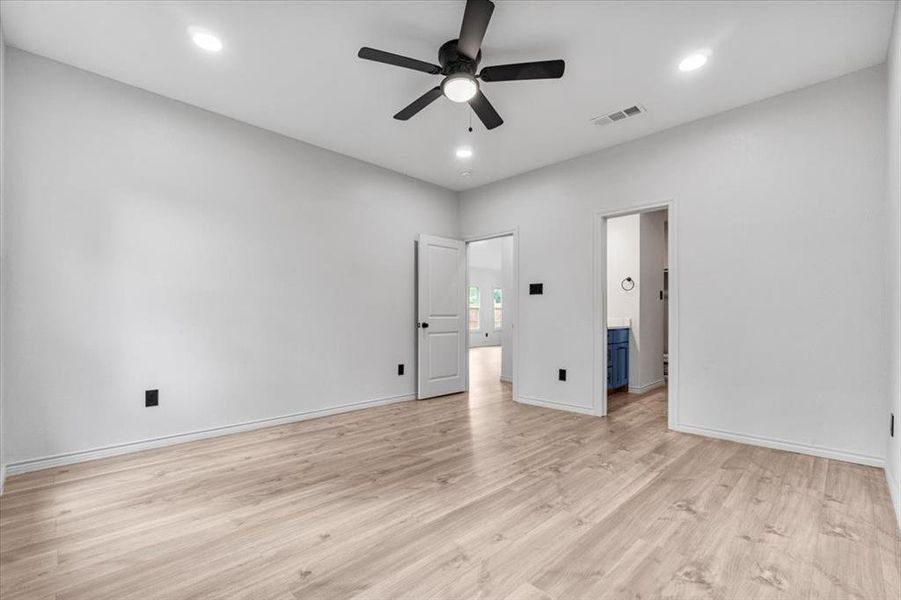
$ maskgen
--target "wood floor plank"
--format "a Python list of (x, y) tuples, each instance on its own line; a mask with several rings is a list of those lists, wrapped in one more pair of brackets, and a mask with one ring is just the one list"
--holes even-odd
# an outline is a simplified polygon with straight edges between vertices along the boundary
[(0, 501), (0, 596), (3, 600), (274, 599), (491, 598), (513, 600), (567, 600), (575, 598), (898, 598), (901, 587), (901, 544), (882, 470), (667, 431), (665, 387), (643, 395), (615, 394), (610, 399), (611, 414), (603, 419), (514, 403), (509, 385), (498, 381), (500, 353), (495, 347), (471, 351), (472, 393), (374, 408), (11, 477)]

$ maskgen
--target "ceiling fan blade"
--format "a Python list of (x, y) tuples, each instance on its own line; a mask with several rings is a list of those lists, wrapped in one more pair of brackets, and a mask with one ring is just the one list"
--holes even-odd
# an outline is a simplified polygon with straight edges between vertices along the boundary
[(358, 57), (364, 59), (419, 71), (431, 74), (439, 74), (442, 68), (436, 65), (415, 59), (383, 51), (367, 47), (362, 47), (358, 53)]
[(503, 120), (482, 92), (479, 90), (469, 103), (473, 110), (489, 131), (503, 124)]
[(565, 69), (565, 62), (561, 60), (540, 61), (485, 67), (481, 72), (479, 76), (482, 80), (487, 82), (540, 79), (554, 79), (562, 77)]
[(436, 86), (418, 98), (406, 107), (393, 116), (396, 119), (406, 121), (430, 104), (443, 94), (440, 86)]
[(458, 52), (473, 60), (476, 60), (492, 14), (494, 9), (494, 4), (489, 0), (467, 0), (457, 47)]

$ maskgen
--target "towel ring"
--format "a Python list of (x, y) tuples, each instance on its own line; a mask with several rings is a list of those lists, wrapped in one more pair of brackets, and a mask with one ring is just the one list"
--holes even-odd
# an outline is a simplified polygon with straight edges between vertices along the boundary
[(627, 277), (621, 281), (621, 286), (625, 291), (630, 291), (634, 289), (635, 285), (634, 281), (631, 277)]

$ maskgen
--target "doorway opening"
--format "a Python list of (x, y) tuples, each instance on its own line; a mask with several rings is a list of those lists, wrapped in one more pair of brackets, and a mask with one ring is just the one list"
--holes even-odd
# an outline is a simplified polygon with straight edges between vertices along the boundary
[(514, 239), (512, 234), (467, 241), (466, 282), (467, 349), (468, 355), (468, 391), (512, 391), (514, 367), (514, 316), (515, 292)]
[[(515, 230), (470, 239), (465, 241), (420, 233), (416, 245), (415, 274), (417, 399), (425, 399), (470, 391), (470, 346), (480, 349), (494, 347), (473, 355), (482, 358), (476, 371), (479, 382), (493, 380), (494, 384), (487, 392), (507, 392), (494, 398), (517, 397), (517, 307), (516, 291), (518, 287), (517, 260), (517, 234)], [(479, 269), (487, 267), (496, 271), (489, 279), (483, 279)], [(494, 253), (488, 246), (500, 247), (500, 260)], [(471, 271), (468, 254), (473, 251), (473, 267)], [(470, 293), (470, 276), (476, 289)]]
[(597, 366), (601, 374), (601, 414), (613, 415), (633, 409), (659, 410), (663, 416), (670, 416), (671, 326), (674, 314), (670, 307), (671, 264), (673, 241), (670, 237), (672, 206), (667, 204), (634, 211), (601, 215), (598, 240), (606, 277), (599, 281), (601, 325), (598, 329), (601, 364)]

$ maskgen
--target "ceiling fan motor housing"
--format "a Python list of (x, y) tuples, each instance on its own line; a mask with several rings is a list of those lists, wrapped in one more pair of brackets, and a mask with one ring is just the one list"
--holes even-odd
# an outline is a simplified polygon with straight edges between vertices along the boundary
[(458, 39), (446, 41), (440, 48), (438, 54), (439, 62), (442, 67), (442, 74), (447, 76), (458, 73), (467, 73), (470, 75), (475, 76), (478, 65), (481, 60), (482, 54), (480, 49), (475, 61), (458, 52)]

